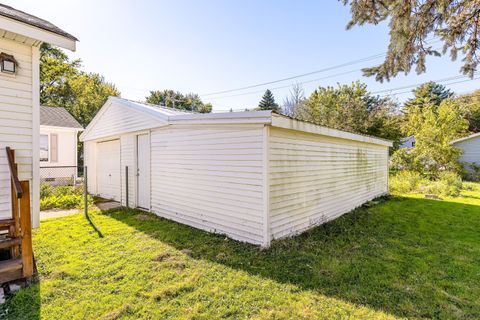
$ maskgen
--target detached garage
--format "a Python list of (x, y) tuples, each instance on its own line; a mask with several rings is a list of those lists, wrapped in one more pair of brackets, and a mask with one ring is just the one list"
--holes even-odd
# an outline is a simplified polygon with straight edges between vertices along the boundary
[(197, 114), (110, 97), (81, 136), (85, 150), (85, 164), (88, 168), (88, 188), (90, 193), (117, 200), (123, 204), (148, 210), (160, 216), (201, 229), (226, 235), (234, 239), (268, 247), (271, 240), (290, 236), (338, 217), (371, 199), (388, 193), (388, 148), (392, 145), (390, 141), (341, 131), (295, 120), (267, 111), (209, 114)]

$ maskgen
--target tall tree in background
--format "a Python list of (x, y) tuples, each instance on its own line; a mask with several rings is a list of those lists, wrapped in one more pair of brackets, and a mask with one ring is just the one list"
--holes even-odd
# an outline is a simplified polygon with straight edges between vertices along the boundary
[(272, 110), (277, 112), (281, 111), (278, 105), (275, 101), (274, 97), (272, 93), (269, 89), (267, 89), (264, 94), (260, 102), (259, 103), (258, 108), (261, 110)]
[[(428, 55), (438, 56), (449, 52), (452, 60), (456, 59), (459, 51), (464, 55), (463, 62), (460, 72), (473, 77), (480, 60), (478, 53), (480, 46), (480, 0), (431, 0), (417, 1), (395, 0), (342, 0), (344, 4), (350, 6), (352, 20), (347, 25), (348, 30), (355, 25), (376, 24), (388, 19), (390, 31), (390, 40), (386, 57), (383, 63), (378, 66), (364, 69), (364, 73), (370, 76), (374, 75), (378, 81), (389, 80), (400, 72), (409, 73), (414, 65), (417, 73), (425, 73), (425, 60)], [(435, 50), (427, 43), (427, 38), (434, 36), (440, 38), (443, 43), (442, 53)]]
[(289, 92), (289, 96), (288, 96), (284, 99), (283, 108), (283, 113), (288, 116), (293, 117), (295, 117), (295, 110), (300, 110), (302, 104), (305, 103), (305, 94), (304, 90), (301, 85), (297, 83), (293, 85)]
[(393, 101), (388, 98), (381, 98), (371, 95), (368, 91), (366, 85), (357, 81), (349, 85), (342, 85), (340, 84), (336, 87), (320, 87), (313, 92), (307, 100), (294, 111), (296, 117), (302, 120), (309, 121), (321, 125), (347, 131), (372, 135), (395, 141), (395, 145), (397, 146), (401, 137), (400, 127), (399, 122), (398, 105)]
[(404, 128), (406, 134), (415, 136), (416, 140), (415, 147), (411, 149), (401, 149), (395, 152), (392, 158), (392, 162), (396, 169), (407, 169), (417, 171), (431, 178), (436, 178), (441, 171), (451, 171), (460, 173), (461, 167), (458, 160), (461, 153), (461, 150), (450, 144), (451, 141), (463, 135), (468, 128), (468, 124), (457, 104), (451, 99), (445, 99), (438, 106), (432, 103), (412, 106), (408, 114)]
[(75, 60), (71, 61), (67, 55), (61, 50), (44, 43), (41, 47), (40, 68), (40, 100), (41, 104), (51, 106), (60, 106), (65, 107), (85, 128), (98, 111), (103, 105), (109, 96), (119, 96), (120, 93), (113, 84), (106, 82), (102, 75), (91, 73), (87, 73), (80, 70), (81, 64), (81, 60)]
[(165, 106), (167, 107), (180, 109), (202, 113), (208, 113), (212, 111), (212, 105), (209, 103), (204, 103), (200, 98), (198, 94), (190, 93), (185, 95), (177, 91), (167, 89), (165, 90), (160, 90), (150, 91), (150, 95), (146, 97), (146, 102), (151, 104)]
[(480, 89), (468, 94), (465, 94), (455, 98), (455, 100), (469, 124), (468, 130), (475, 133), (480, 132)]
[(405, 113), (415, 107), (420, 107), (431, 104), (438, 107), (442, 101), (449, 98), (453, 96), (453, 92), (449, 90), (444, 86), (440, 84), (433, 82), (428, 82), (421, 85), (413, 90), (414, 97), (407, 100), (404, 105)]

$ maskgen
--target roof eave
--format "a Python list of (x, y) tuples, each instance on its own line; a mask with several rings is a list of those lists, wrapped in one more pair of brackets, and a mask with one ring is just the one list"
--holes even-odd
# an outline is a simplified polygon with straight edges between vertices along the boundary
[(298, 120), (285, 116), (277, 114), (272, 114), (272, 126), (281, 128), (285, 129), (296, 130), (304, 132), (322, 135), (331, 137), (344, 139), (373, 144), (380, 145), (388, 147), (392, 147), (393, 143), (392, 141), (370, 136), (359, 134), (349, 132), (331, 128), (326, 127), (303, 121)]
[(198, 113), (183, 115), (177, 115), (169, 117), (168, 122), (172, 124), (217, 124), (221, 123), (230, 124), (236, 123), (263, 124), (270, 124), (272, 112), (270, 111), (253, 111), (251, 112), (239, 112), (217, 113), (204, 113), (202, 114)]
[(480, 136), (480, 132), (478, 133), (476, 133), (469, 136), (454, 140), (449, 143), (452, 144), (453, 144), (467, 140), (478, 137)]
[(69, 37), (52, 32), (17, 20), (4, 16), (0, 16), (0, 28), (7, 31), (18, 34), (63, 48), (73, 51), (77, 50), (76, 49), (76, 41), (79, 41), (74, 37)]

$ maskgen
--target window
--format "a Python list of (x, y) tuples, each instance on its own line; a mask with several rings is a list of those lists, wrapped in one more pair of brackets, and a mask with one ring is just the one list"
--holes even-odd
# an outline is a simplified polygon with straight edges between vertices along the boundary
[(49, 136), (45, 134), (41, 134), (40, 137), (40, 161), (43, 161), (48, 162), (49, 160)]

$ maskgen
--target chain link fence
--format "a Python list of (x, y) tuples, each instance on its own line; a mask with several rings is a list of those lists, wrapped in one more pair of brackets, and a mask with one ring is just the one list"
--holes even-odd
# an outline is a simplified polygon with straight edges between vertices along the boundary
[(83, 168), (75, 166), (44, 166), (40, 168), (40, 179), (41, 183), (45, 183), (49, 184), (53, 186), (75, 186), (79, 184), (83, 179)]

